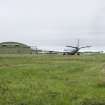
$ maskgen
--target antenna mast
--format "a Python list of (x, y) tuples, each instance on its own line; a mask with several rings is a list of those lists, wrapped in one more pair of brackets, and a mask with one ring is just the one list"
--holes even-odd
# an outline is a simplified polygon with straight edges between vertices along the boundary
[(79, 49), (80, 42), (79, 38), (77, 41), (77, 46)]

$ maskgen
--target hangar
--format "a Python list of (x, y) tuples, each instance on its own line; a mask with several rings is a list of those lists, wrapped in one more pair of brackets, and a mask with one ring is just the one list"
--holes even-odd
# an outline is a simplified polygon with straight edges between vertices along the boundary
[(3, 42), (1, 43), (0, 44), (0, 54), (31, 54), (32, 52), (32, 51), (31, 47), (21, 43), (15, 42)]

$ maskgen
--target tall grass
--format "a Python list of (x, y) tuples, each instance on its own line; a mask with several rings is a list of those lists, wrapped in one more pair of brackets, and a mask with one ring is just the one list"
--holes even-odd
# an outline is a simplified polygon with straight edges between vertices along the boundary
[(103, 78), (104, 73), (102, 73), (102, 69), (104, 69), (105, 59), (105, 55), (75, 56), (66, 56), (58, 55), (60, 56), (50, 55), (0, 55), (0, 105), (105, 105), (105, 87), (100, 85), (102, 85), (99, 78), (105, 79)]

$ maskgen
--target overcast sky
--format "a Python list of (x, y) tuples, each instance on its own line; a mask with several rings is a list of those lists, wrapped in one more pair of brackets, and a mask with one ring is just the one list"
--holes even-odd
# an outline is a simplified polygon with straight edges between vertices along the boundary
[(105, 0), (0, 0), (0, 42), (5, 41), (16, 41), (25, 43), (31, 45), (36, 46), (34, 45), (41, 46), (57, 46), (74, 45), (76, 41), (76, 39), (80, 39), (81, 41), (81, 45), (85, 45), (88, 44), (94, 46), (105, 46)]

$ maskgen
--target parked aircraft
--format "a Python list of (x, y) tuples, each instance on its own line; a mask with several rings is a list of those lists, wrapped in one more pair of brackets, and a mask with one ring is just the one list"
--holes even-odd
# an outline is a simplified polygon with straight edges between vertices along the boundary
[(80, 55), (80, 51), (79, 53), (80, 49), (91, 47), (92, 46), (86, 46), (80, 47), (80, 44), (78, 43), (80, 43), (78, 39), (77, 44), (76, 46), (66, 46), (66, 48), (64, 50), (63, 55), (76, 55), (74, 54)]
[(80, 49), (91, 47), (92, 46), (86, 46), (80, 47), (80, 43), (78, 39), (77, 41), (77, 45), (75, 46), (66, 46), (64, 49), (60, 50), (56, 49), (55, 51), (55, 49), (47, 50), (41, 50), (43, 49), (39, 50), (38, 49), (36, 46), (32, 47), (31, 47), (34, 51), (35, 53), (39, 53), (52, 54), (63, 53), (63, 55), (76, 55), (74, 54), (80, 55), (80, 51), (79, 53)]

